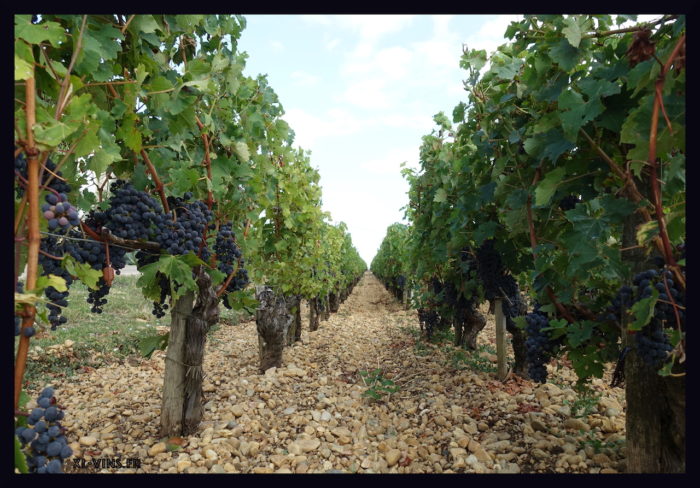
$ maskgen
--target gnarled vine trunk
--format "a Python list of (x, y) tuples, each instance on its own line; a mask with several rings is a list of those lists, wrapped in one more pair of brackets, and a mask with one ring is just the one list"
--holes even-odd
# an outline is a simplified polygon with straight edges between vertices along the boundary
[(302, 324), (301, 315), (301, 297), (299, 296), (298, 306), (296, 308), (295, 315), (294, 319), (297, 325), (296, 325), (294, 337), (294, 341), (301, 341)]
[(288, 329), (286, 343), (290, 347), (295, 341), (300, 340), (301, 328), (300, 312), (301, 298), (299, 295), (286, 296), (285, 299), (288, 314), (293, 318)]
[(321, 320), (325, 321), (329, 319), (330, 315), (329, 302), (328, 296), (324, 296), (321, 302), (322, 307), (321, 316)]
[(203, 416), (203, 364), (206, 336), (211, 326), (217, 323), (219, 319), (218, 300), (211, 285), (211, 279), (201, 266), (195, 269), (198, 288), (197, 299), (194, 303), (194, 292), (188, 292), (177, 300), (173, 306), (170, 333), (167, 349), (161, 412), (161, 436), (185, 436), (196, 432)]
[(465, 319), (463, 323), (463, 331), (462, 344), (469, 349), (476, 350), (476, 342), (478, 334), (486, 325), (486, 319), (479, 311), (474, 308), (471, 309), (467, 309), (465, 315)]
[(203, 364), (205, 348), (206, 336), (211, 326), (215, 325), (219, 320), (218, 300), (211, 283), (211, 278), (201, 265), (197, 271), (198, 296), (193, 310), (187, 322), (185, 337), (184, 362), (186, 366), (185, 373), (184, 412), (182, 435), (189, 435), (196, 432), (203, 416)]
[(309, 330), (314, 331), (318, 330), (319, 324), (318, 298), (314, 298), (309, 301)]
[(263, 373), (271, 367), (280, 367), (282, 363), (282, 355), (289, 327), (293, 318), (288, 312), (284, 297), (276, 295), (270, 287), (261, 287), (256, 290), (256, 298), (259, 302), (259, 306), (256, 312), (256, 324), (258, 335), (260, 359), (260, 372)]
[(335, 293), (330, 293), (329, 296), (329, 306), (330, 312), (335, 313), (337, 313), (340, 305), (338, 295)]
[(192, 312), (194, 300), (194, 292), (187, 292), (174, 302), (171, 312), (171, 324), (169, 334), (168, 345), (166, 351), (164, 379), (161, 409), (161, 436), (165, 437), (180, 436), (182, 432), (185, 397), (185, 376), (186, 368), (184, 360), (184, 351), (187, 319)]
[[(623, 340), (630, 348), (624, 364), (626, 403), (626, 445), (627, 473), (680, 473), (686, 471), (685, 436), (685, 377), (660, 377), (656, 371), (643, 363), (634, 346), (634, 336), (622, 330)], [(622, 247), (629, 250), (622, 252), (623, 260), (632, 265), (633, 273), (638, 273), (644, 270), (646, 257), (642, 249), (636, 248), (636, 228), (642, 221), (638, 214), (634, 214), (627, 218), (624, 226)], [(675, 366), (673, 373), (683, 373), (685, 368)]]

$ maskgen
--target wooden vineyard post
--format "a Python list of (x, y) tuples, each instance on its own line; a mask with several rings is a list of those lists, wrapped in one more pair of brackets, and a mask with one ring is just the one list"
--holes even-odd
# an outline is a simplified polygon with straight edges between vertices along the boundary
[(507, 375), (506, 353), (505, 342), (505, 332), (506, 324), (505, 315), (503, 314), (502, 299), (497, 299), (495, 302), (495, 315), (496, 335), (497, 357), (498, 378), (500, 381), (504, 381)]
[(166, 355), (161, 417), (161, 436), (181, 436), (184, 416), (183, 406), (185, 397), (185, 365), (184, 360), (187, 319), (192, 312), (194, 300), (194, 292), (188, 292), (175, 301), (172, 308), (170, 333)]

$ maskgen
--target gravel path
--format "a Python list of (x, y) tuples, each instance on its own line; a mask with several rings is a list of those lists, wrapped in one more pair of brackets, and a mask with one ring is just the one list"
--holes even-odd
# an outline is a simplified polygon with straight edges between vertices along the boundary
[[(541, 385), (515, 378), (503, 383), (495, 381), (495, 374), (471, 369), (457, 369), (449, 362), (451, 348), (417, 343), (410, 329), (417, 330), (416, 312), (403, 310), (374, 277), (368, 272), (345, 303), (315, 332), (309, 334), (305, 320), (302, 341), (284, 350), (284, 367), (258, 375), (257, 339), (254, 321), (218, 329), (207, 344), (205, 364), (205, 415), (199, 433), (185, 438), (160, 439), (158, 432), (165, 352), (157, 351), (150, 359), (132, 358), (123, 365), (93, 370), (54, 383), (59, 401), (66, 409), (65, 427), (77, 459), (139, 458), (141, 468), (66, 467), (66, 472), (163, 473), (302, 473), (325, 472), (375, 473), (490, 473), (573, 472), (590, 473), (623, 471), (624, 459), (624, 390), (607, 388), (609, 377), (593, 383), (601, 398), (592, 405), (592, 414), (579, 418), (571, 417), (571, 406), (576, 397), (571, 387), (576, 375), (564, 364), (550, 365), (550, 377), (556, 382)], [(379, 369), (401, 389), (377, 402), (361, 395), (367, 388), (359, 372)], [(494, 344), (493, 318), (479, 338), (479, 344)], [(495, 363), (496, 357), (486, 353), (484, 361)]]

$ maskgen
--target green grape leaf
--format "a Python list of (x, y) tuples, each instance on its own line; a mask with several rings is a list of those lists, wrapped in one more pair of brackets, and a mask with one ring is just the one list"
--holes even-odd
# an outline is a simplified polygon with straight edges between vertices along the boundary
[(557, 188), (566, 172), (565, 168), (559, 167), (547, 173), (537, 186), (535, 190), (535, 206), (544, 206), (548, 205)]
[(437, 203), (441, 203), (445, 202), (447, 198), (447, 194), (445, 190), (443, 188), (439, 188), (436, 192), (433, 201)]
[(577, 64), (579, 60), (581, 52), (575, 47), (571, 45), (569, 41), (565, 39), (561, 39), (558, 43), (551, 48), (548, 53), (551, 59), (558, 64), (561, 69), (567, 72), (571, 71)]
[(23, 39), (31, 44), (38, 44), (44, 41), (48, 41), (53, 46), (57, 48), (65, 41), (66, 37), (65, 31), (61, 25), (55, 22), (43, 22), (36, 24), (31, 24), (31, 16), (15, 16), (15, 36)]
[(22, 59), (19, 56), (15, 55), (15, 66), (14, 77), (15, 81), (20, 80), (25, 80), (32, 77), (34, 72), (33, 69), (33, 65)]
[(21, 444), (17, 436), (14, 434), (14, 449), (15, 467), (20, 473), (24, 474), (28, 474), (28, 469), (26, 457), (24, 453), (21, 448)]
[(634, 331), (639, 331), (650, 322), (654, 314), (655, 307), (659, 294), (655, 287), (652, 287), (652, 296), (647, 298), (642, 299), (635, 303), (631, 308), (632, 313), (634, 314), (635, 320), (628, 324), (628, 329)]
[(577, 322), (569, 325), (566, 332), (568, 341), (571, 347), (577, 348), (591, 338), (595, 326), (595, 322), (585, 321)]
[(170, 179), (174, 184), (173, 191), (175, 195), (181, 195), (188, 191), (189, 191), (196, 187), (200, 175), (196, 169), (182, 165), (174, 168), (169, 171)]
[(76, 131), (78, 126), (77, 125), (72, 127), (64, 123), (53, 120), (48, 120), (46, 122), (34, 125), (34, 133), (36, 142), (41, 145), (43, 150), (50, 150), (56, 147), (70, 135)]
[(453, 122), (455, 123), (459, 123), (463, 121), (464, 120), (467, 106), (464, 102), (461, 102), (454, 108), (453, 113)]
[(575, 48), (579, 47), (583, 35), (589, 28), (590, 30), (592, 24), (590, 19), (580, 15), (568, 16), (564, 21), (566, 27), (562, 31), (569, 43)]
[(85, 130), (85, 131), (75, 148), (74, 155), (76, 158), (88, 155), (99, 148), (99, 140), (97, 136), (97, 132), (101, 125), (96, 121), (92, 121)]
[(479, 246), (486, 240), (493, 237), (495, 234), (495, 232), (499, 225), (498, 222), (491, 221), (487, 221), (480, 224), (478, 228), (474, 232), (473, 237), (477, 246)]
[(134, 17), (128, 27), (129, 31), (138, 36), (141, 33), (154, 33), (160, 28), (158, 24), (152, 15), (139, 14)]
[(169, 340), (169, 333), (165, 334), (161, 335), (148, 336), (141, 339), (138, 344), (139, 350), (142, 356), (149, 359), (155, 350), (166, 350)]
[(476, 71), (478, 71), (486, 65), (487, 59), (487, 54), (485, 50), (472, 50), (465, 53), (461, 58), (460, 63), (460, 67), (466, 70), (466, 69), (470, 68)]
[(93, 269), (88, 263), (78, 263), (73, 257), (66, 253), (62, 262), (62, 267), (72, 275), (78, 277), (78, 279), (91, 289), (97, 289), (98, 287), (97, 283), (103, 275), (102, 271)]
[(518, 58), (510, 58), (504, 55), (504, 64), (494, 67), (493, 70), (500, 79), (507, 80), (512, 80), (519, 72), (524, 63), (524, 59)]
[(51, 274), (44, 276), (39, 276), (36, 281), (36, 290), (43, 290), (50, 286), (51, 286), (60, 292), (64, 292), (68, 290), (65, 279), (61, 277)]
[(596, 97), (592, 98), (589, 102), (585, 102), (580, 94), (572, 90), (568, 90), (562, 92), (558, 100), (559, 108), (562, 110), (559, 115), (564, 133), (569, 141), (576, 142), (579, 129), (604, 111), (604, 107), (600, 99)]
[(573, 367), (576, 373), (579, 378), (585, 378), (594, 377), (601, 378), (604, 370), (604, 364), (596, 345), (589, 345), (588, 347), (576, 349), (572, 349), (568, 351), (568, 357), (572, 362)]

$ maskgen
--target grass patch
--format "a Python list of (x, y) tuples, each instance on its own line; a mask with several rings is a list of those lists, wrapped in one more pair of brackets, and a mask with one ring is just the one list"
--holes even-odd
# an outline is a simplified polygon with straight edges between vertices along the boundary
[(461, 348), (457, 348), (453, 346), (446, 345), (442, 347), (447, 356), (449, 366), (457, 370), (462, 370), (467, 369), (484, 372), (496, 372), (497, 368), (491, 361), (481, 355), (482, 352), (487, 352), (491, 354), (496, 354), (492, 347), (485, 345), (479, 345), (476, 351), (466, 350)]
[(585, 418), (592, 414), (597, 412), (597, 405), (602, 395), (584, 383), (576, 387), (575, 386), (576, 396), (576, 400), (570, 401), (567, 399), (562, 402), (570, 407), (572, 417), (579, 418)]
[[(102, 313), (97, 315), (90, 311), (91, 305), (87, 303), (88, 288), (78, 281), (70, 287), (69, 304), (63, 313), (69, 321), (52, 332), (49, 325), (39, 325), (37, 334), (31, 339), (25, 379), (28, 389), (38, 389), (51, 382), (52, 378), (72, 376), (84, 366), (97, 367), (122, 361), (130, 356), (140, 356), (138, 344), (141, 339), (157, 334), (156, 326), (170, 326), (170, 314), (158, 319), (151, 313), (152, 303), (144, 299), (136, 283), (138, 276), (116, 276)], [(227, 309), (221, 305), (220, 310), (221, 318), (218, 326), (236, 324), (248, 314)], [(68, 340), (73, 340), (72, 353), (60, 348), (47, 348), (64, 343)], [(15, 337), (15, 357), (19, 340)]]

